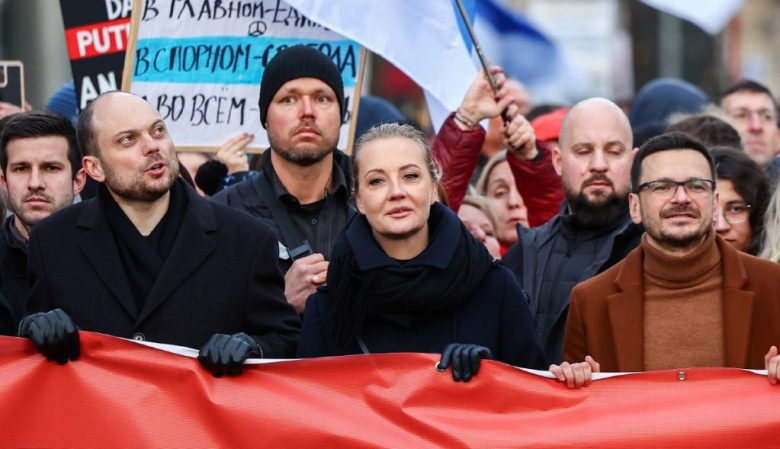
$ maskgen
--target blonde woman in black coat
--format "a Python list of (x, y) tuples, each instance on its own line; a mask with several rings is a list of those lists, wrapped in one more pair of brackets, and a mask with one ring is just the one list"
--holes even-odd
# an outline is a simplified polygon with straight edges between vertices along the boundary
[(547, 365), (536, 342), (526, 298), (512, 274), (493, 259), (483, 245), (473, 238), (453, 212), (436, 202), (438, 177), (427, 140), (421, 132), (408, 125), (384, 124), (371, 129), (360, 138), (353, 154), (353, 167), (356, 204), (360, 213), (351, 220), (335, 244), (325, 287), (310, 297), (307, 304), (298, 355), (304, 357), (391, 352), (443, 352), (440, 368), (453, 367), (453, 379), (467, 381), (478, 371), (480, 359), (489, 357), (518, 366), (545, 369)]

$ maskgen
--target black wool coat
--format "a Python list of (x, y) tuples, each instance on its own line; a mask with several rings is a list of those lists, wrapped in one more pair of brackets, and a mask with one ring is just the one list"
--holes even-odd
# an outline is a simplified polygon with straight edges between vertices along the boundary
[(181, 227), (173, 247), (142, 309), (138, 310), (125, 274), (113, 233), (96, 198), (68, 207), (40, 222), (32, 232), (29, 250), (29, 263), (31, 290), (27, 303), (27, 313), (62, 308), (82, 330), (94, 331), (117, 336), (199, 348), (215, 333), (246, 332), (259, 343), (267, 358), (283, 358), (295, 355), (300, 325), (297, 315), (283, 295), (283, 277), (276, 262), (278, 250), (276, 235), (268, 226), (245, 214), (201, 198), (187, 185), (188, 204)]
[[(463, 303), (429, 316), (422, 317), (407, 326), (369, 313), (364, 324), (362, 336), (366, 350), (370, 353), (409, 352), (439, 353), (450, 343), (478, 344), (490, 348), (495, 359), (510, 364), (527, 368), (546, 369), (548, 365), (536, 340), (533, 323), (525, 295), (511, 272), (496, 262), (490, 268), (471, 297)], [(314, 357), (359, 354), (365, 351), (355, 341), (346, 345), (337, 343), (326, 325), (335, 298), (329, 286), (321, 288), (308, 298), (298, 352), (298, 357)], [(454, 258), (453, 245), (457, 245), (461, 234), (466, 232), (455, 214), (441, 206), (443, 217), (439, 225), (432, 230), (428, 248), (412, 260), (417, 264), (449, 270), (468, 262)], [(347, 227), (341, 237), (351, 240), (353, 250), (361, 253), (359, 268), (365, 270), (397, 264), (381, 248), (372, 236), (369, 226), (357, 217)]]

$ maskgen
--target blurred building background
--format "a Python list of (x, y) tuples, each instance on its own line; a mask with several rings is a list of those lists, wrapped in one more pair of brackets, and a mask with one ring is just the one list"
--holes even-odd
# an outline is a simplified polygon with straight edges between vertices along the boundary
[[(655, 9), (637, 0), (503, 0), (504, 4), (523, 14), (554, 40), (564, 52), (580, 76), (577, 97), (602, 96), (628, 103), (634, 92), (648, 81), (660, 76), (679, 77), (699, 86), (714, 98), (730, 83), (742, 77), (753, 78), (768, 85), (775, 93), (780, 91), (780, 25), (780, 0), (744, 0), (741, 10), (718, 34), (711, 35), (689, 22)], [(0, 0), (0, 59), (24, 61), (25, 67), (26, 96), (31, 106), (41, 107), (55, 90), (71, 77), (58, 0)], [(426, 120), (423, 94), (407, 77), (377, 57), (373, 57), (369, 69), (370, 76), (365, 91), (392, 100), (406, 113), (425, 125)], [(522, 50), (518, 48), (518, 57), (522, 57)]]

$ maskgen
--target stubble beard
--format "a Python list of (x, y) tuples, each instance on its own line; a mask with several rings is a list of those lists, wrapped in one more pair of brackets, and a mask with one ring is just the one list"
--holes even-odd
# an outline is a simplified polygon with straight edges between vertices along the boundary
[(51, 213), (44, 216), (41, 216), (40, 212), (27, 213), (24, 209), (24, 198), (20, 201), (9, 199), (9, 208), (15, 217), (28, 232), (32, 229), (32, 227), (45, 218), (61, 209), (73, 203), (74, 196), (72, 195), (64, 197), (62, 202), (57, 203), (57, 199), (45, 193), (36, 193), (36, 195), (45, 197), (51, 206)]
[(269, 141), (272, 151), (284, 159), (296, 165), (307, 167), (317, 164), (323, 160), (334, 151), (334, 147), (309, 149), (291, 148), (283, 148), (276, 144), (269, 137)]
[[(712, 227), (712, 222), (705, 223), (699, 228), (681, 235), (677, 235), (663, 230), (660, 220), (657, 225), (646, 226), (646, 232), (662, 246), (674, 250), (688, 250), (695, 247), (708, 235), (709, 231)], [(686, 207), (681, 207), (665, 213), (691, 211), (697, 214), (697, 219), (701, 216), (700, 212), (691, 209)], [(650, 222), (643, 217), (643, 223)]]
[(174, 157), (166, 161), (168, 170), (164, 183), (156, 184), (150, 184), (145, 182), (143, 172), (130, 181), (126, 178), (122, 178), (113, 171), (108, 165), (104, 163), (103, 167), (105, 174), (105, 184), (114, 194), (122, 198), (132, 201), (153, 202), (159, 199), (169, 191), (179, 174), (179, 166), (178, 162)]

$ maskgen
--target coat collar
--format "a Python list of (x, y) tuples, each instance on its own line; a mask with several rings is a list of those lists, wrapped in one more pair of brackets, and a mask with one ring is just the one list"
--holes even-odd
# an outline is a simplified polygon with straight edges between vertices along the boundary
[[(644, 367), (644, 307), (643, 266), (644, 251), (640, 246), (631, 252), (620, 265), (614, 281), (619, 292), (606, 297), (616, 356), (619, 371), (642, 371)], [(740, 253), (724, 240), (716, 235), (716, 242), (721, 253), (723, 282), (722, 291), (725, 348), (727, 365), (731, 367), (745, 367), (747, 359), (754, 292), (746, 289), (747, 275)]]
[(77, 221), (77, 225), (82, 231), (78, 237), (78, 245), (99, 277), (131, 316), (136, 317), (136, 324), (144, 319), (169, 296), (180, 284), (184, 282), (215, 248), (215, 244), (209, 234), (217, 230), (216, 221), (208, 201), (200, 197), (183, 181), (177, 180), (187, 191), (188, 205), (180, 230), (173, 247), (141, 311), (137, 310), (137, 306), (131, 295), (128, 281), (124, 272), (115, 242), (113, 233), (108, 224), (99, 202), (95, 199), (85, 201), (84, 208)]
[[(231, 187), (242, 193), (244, 207), (257, 213), (262, 216), (262, 211), (268, 208), (265, 202), (262, 192), (270, 183), (274, 196), (278, 198), (294, 198), (279, 180), (272, 165), (270, 154), (272, 150), (269, 148), (261, 154), (261, 174), (245, 180)], [(337, 149), (333, 150), (333, 177), (335, 188), (332, 194), (345, 201), (350, 202), (352, 183), (350, 160), (349, 156)]]

